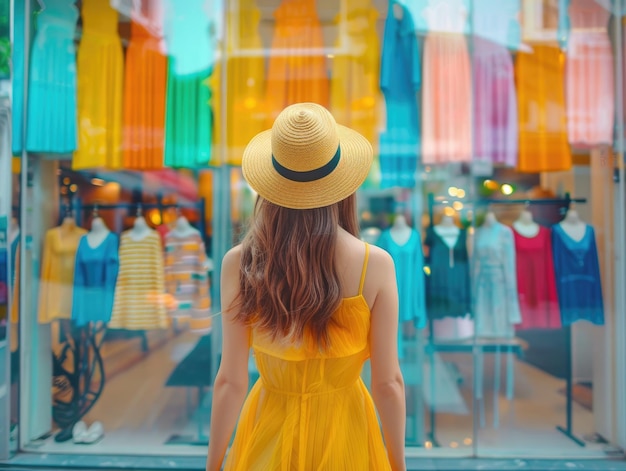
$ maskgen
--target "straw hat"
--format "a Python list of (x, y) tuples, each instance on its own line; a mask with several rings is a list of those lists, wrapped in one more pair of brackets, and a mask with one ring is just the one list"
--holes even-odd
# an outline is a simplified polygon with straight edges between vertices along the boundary
[(277, 205), (294, 209), (308, 209), (329, 206), (342, 200), (354, 193), (367, 177), (373, 157), (373, 150), (367, 139), (355, 131), (337, 124), (330, 112), (320, 105), (312, 103), (301, 103), (288, 106), (278, 115), (271, 129), (260, 133), (251, 140), (244, 152), (242, 162), (243, 176), (252, 188), (263, 198)]

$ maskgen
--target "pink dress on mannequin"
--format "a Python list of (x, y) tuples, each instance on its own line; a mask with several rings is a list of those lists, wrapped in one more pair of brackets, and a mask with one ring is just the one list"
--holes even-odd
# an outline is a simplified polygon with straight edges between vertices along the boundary
[(566, 49), (566, 95), (568, 138), (569, 142), (576, 147), (583, 148), (611, 144), (613, 140), (614, 114), (614, 77), (612, 48), (608, 32), (611, 4), (610, 0), (561, 0), (560, 23), (560, 45)]

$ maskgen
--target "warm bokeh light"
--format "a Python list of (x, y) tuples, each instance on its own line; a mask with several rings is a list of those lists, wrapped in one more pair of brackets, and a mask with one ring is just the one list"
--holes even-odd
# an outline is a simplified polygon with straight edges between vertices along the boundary
[(456, 201), (453, 203), (453, 207), (456, 211), (460, 211), (462, 210), (464, 206), (463, 203), (459, 202), (460, 201)]
[(449, 196), (454, 197), (456, 197), (458, 194), (458, 188), (456, 187), (450, 187), (449, 186), (448, 191)]
[(451, 216), (451, 217), (455, 215), (455, 209), (449, 206), (444, 209), (444, 214), (447, 216)]
[(511, 195), (514, 191), (513, 187), (509, 184), (503, 184), (501, 187), (501, 192), (505, 195)]

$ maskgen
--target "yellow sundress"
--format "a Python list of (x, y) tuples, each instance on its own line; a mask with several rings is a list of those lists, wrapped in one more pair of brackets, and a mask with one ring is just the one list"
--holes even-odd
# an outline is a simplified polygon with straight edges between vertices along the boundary
[(290, 470), (361, 471), (370, 470), (383, 471), (391, 469), (371, 396), (360, 377), (363, 364), (369, 356), (370, 311), (362, 293), (369, 252), (367, 244), (358, 295), (344, 299), (335, 314), (336, 322), (330, 327), (331, 347), (322, 354), (310, 336), (299, 347), (272, 341), (268, 334), (252, 329), (251, 342), (260, 376), (250, 393), (243, 407), (234, 441), (226, 460), (225, 470), (258, 471)]

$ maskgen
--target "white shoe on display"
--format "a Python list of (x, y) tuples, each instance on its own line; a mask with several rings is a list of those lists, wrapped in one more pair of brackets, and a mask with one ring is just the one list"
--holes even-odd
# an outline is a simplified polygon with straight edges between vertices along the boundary
[(103, 438), (104, 434), (104, 428), (102, 423), (96, 420), (89, 428), (86, 433), (83, 439), (82, 443), (87, 444), (93, 444), (97, 442)]
[(87, 426), (85, 422), (81, 420), (74, 425), (72, 431), (72, 438), (74, 443), (82, 443), (85, 435), (87, 432)]

